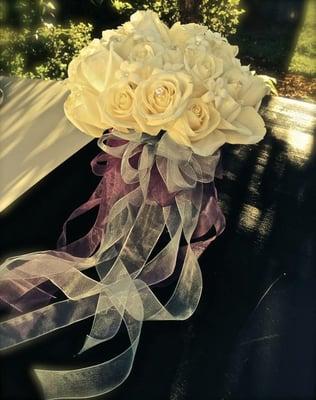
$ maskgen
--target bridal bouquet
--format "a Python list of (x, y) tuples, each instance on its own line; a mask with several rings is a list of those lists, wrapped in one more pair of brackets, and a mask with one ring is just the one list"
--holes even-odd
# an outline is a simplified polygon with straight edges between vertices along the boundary
[[(65, 112), (70, 121), (86, 134), (98, 137), (98, 143), (102, 151), (92, 162), (93, 172), (101, 177), (99, 185), (86, 203), (73, 212), (65, 224), (56, 250), (34, 253), (8, 259), (0, 268), (0, 298), (16, 311), (11, 318), (0, 323), (0, 347), (6, 349), (92, 316), (93, 322), (80, 353), (113, 338), (124, 325), (131, 342), (124, 352), (100, 364), (72, 370), (34, 370), (47, 398), (87, 398), (111, 391), (125, 380), (130, 372), (139, 340), (143, 320), (187, 319), (198, 305), (202, 287), (198, 258), (211, 242), (224, 230), (225, 220), (218, 204), (214, 178), (219, 175), (220, 148), (224, 143), (251, 144), (261, 140), (267, 131), (258, 111), (262, 99), (269, 91), (264, 81), (236, 58), (238, 49), (221, 36), (197, 24), (174, 24), (170, 29), (151, 11), (139, 11), (118, 29), (104, 31), (101, 39), (95, 39), (70, 63), (67, 83), (70, 93), (65, 105)], [(67, 222), (98, 206), (98, 214), (92, 229), (75, 242), (67, 243)], [(162, 304), (153, 290), (160, 283), (176, 282), (174, 291), (167, 303)], [(93, 279), (85, 271), (94, 268), (99, 279)], [(61, 301), (55, 295), (57, 288), (62, 291), (66, 299)]]
[(211, 156), (225, 142), (246, 144), (255, 143), (262, 139), (265, 133), (265, 127), (262, 119), (257, 112), (262, 99), (267, 92), (267, 87), (263, 80), (250, 71), (248, 66), (242, 66), (236, 57), (238, 48), (229, 44), (226, 39), (202, 26), (195, 24), (182, 25), (178, 23), (174, 24), (171, 29), (161, 22), (155, 12), (136, 12), (127, 23), (115, 30), (104, 31), (101, 40), (94, 39), (69, 65), (69, 86), (71, 93), (65, 105), (65, 112), (69, 119), (82, 131), (93, 136), (99, 136), (107, 129), (112, 128), (127, 140), (136, 140), (140, 142), (143, 133), (157, 139), (163, 132), (163, 140), (177, 144), (180, 151), (185, 148), (200, 156)]

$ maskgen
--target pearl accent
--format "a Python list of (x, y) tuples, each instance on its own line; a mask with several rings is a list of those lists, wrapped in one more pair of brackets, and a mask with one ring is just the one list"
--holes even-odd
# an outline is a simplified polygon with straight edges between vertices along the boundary
[(167, 90), (163, 87), (157, 87), (159, 88), (155, 89), (155, 95), (159, 97), (164, 95), (166, 91)]
[(202, 42), (202, 38), (198, 36), (195, 38), (195, 42), (198, 47)]

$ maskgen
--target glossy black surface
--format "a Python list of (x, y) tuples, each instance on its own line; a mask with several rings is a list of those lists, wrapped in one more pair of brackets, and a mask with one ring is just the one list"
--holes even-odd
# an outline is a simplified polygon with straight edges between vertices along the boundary
[[(307, 109), (299, 103), (283, 102), (274, 100), (262, 111), (269, 127), (267, 137), (256, 146), (225, 147), (223, 153), (224, 179), (217, 182), (221, 203), (227, 219), (227, 229), (203, 255), (200, 260), (204, 283), (202, 298), (196, 313), (189, 320), (182, 322), (144, 322), (140, 343), (131, 375), (122, 386), (110, 394), (99, 398), (118, 400), (133, 399), (141, 400), (268, 399), (316, 399), (316, 275), (315, 238), (316, 170), (315, 165), (314, 108)], [(10, 207), (1, 218), (1, 257), (34, 250), (54, 248), (62, 224), (72, 210), (87, 199), (99, 180), (90, 173), (89, 162), (98, 151), (94, 141), (57, 169)], [(0, 396), (1, 400), (16, 399), (42, 399), (31, 377), (30, 367), (47, 365), (77, 367), (104, 360), (123, 348), (126, 343), (124, 334), (120, 335), (111, 343), (99, 346), (79, 357), (72, 357), (80, 348), (92, 321), (85, 321), (60, 332), (51, 334), (13, 352), (1, 354)], [(72, 228), (74, 236), (86, 228), (92, 220), (92, 215)]]

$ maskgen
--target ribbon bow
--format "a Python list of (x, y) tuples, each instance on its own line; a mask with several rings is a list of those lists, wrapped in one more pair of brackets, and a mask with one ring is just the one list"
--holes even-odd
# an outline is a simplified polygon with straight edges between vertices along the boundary
[[(180, 149), (164, 135), (158, 141), (146, 135), (134, 140), (135, 135), (129, 135), (129, 141), (118, 132), (110, 132), (101, 137), (98, 143), (103, 152), (92, 161), (92, 171), (103, 178), (88, 201), (72, 213), (64, 225), (62, 234), (59, 240), (59, 250), (34, 253), (8, 259), (0, 268), (0, 298), (15, 309), (18, 315), (0, 323), (0, 349), (7, 349), (92, 316), (93, 324), (80, 353), (114, 337), (123, 324), (127, 328), (130, 343), (127, 349), (114, 358), (93, 366), (72, 370), (35, 370), (47, 399), (68, 398), (86, 398), (109, 392), (122, 383), (129, 375), (139, 341), (143, 320), (181, 320), (190, 317), (198, 305), (202, 288), (202, 281), (198, 258), (205, 249), (224, 230), (225, 220), (217, 202), (217, 196), (214, 181), (215, 170), (219, 160), (219, 153), (209, 157), (199, 157), (186, 148)], [(67, 244), (66, 223), (94, 207), (98, 207), (98, 213), (94, 226), (87, 234), (73, 243)], [(151, 289), (158, 284), (169, 281), (170, 277), (178, 280), (174, 292), (165, 304), (161, 303)], [(60, 289), (67, 299), (57, 302), (52, 291), (44, 290), (42, 284), (49, 282)], [(158, 239), (164, 235), (169, 237), (168, 243), (161, 248), (157, 247)], [(84, 271), (90, 268), (96, 269), (98, 279), (89, 278)], [(215, 226), (215, 234), (204, 237)]]

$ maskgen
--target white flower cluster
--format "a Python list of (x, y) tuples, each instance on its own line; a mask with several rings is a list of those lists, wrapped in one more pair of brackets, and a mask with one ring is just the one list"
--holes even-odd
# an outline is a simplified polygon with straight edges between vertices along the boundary
[(255, 143), (262, 139), (266, 132), (263, 120), (257, 112), (262, 99), (269, 91), (262, 79), (240, 63), (236, 57), (238, 48), (229, 44), (225, 38), (198, 24), (175, 24), (169, 29), (153, 11), (139, 11), (132, 15), (130, 21), (117, 29), (104, 31), (102, 38), (93, 40), (69, 65), (69, 77), (68, 82), (70, 94), (65, 104), (65, 112), (70, 121), (85, 133), (98, 137), (107, 129), (112, 128), (127, 135), (132, 131), (156, 136), (163, 130), (174, 141), (180, 145), (190, 147), (194, 153), (203, 156), (212, 155), (223, 143)]

